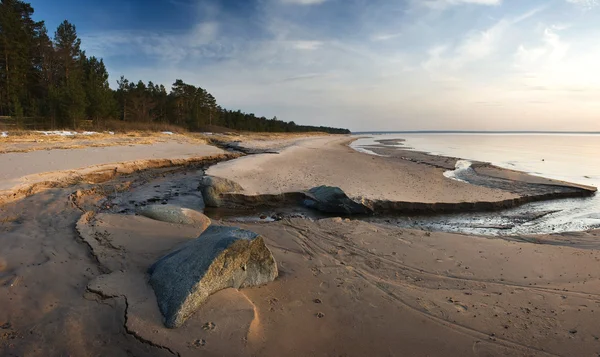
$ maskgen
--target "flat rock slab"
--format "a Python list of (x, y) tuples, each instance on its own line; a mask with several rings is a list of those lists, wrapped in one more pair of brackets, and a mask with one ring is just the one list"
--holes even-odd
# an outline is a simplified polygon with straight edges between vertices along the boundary
[(211, 220), (206, 215), (194, 210), (173, 205), (164, 205), (161, 204), (157, 205), (152, 205), (143, 207), (138, 209), (138, 213), (143, 216), (156, 220), (171, 223), (191, 225), (196, 226), (203, 230), (205, 230), (211, 224)]
[(149, 270), (151, 284), (155, 292), (159, 307), (165, 319), (165, 325), (170, 328), (180, 327), (204, 302), (211, 294), (226, 288), (241, 288), (262, 285), (275, 279), (278, 274), (277, 266), (272, 254), (266, 246), (262, 237), (253, 232), (233, 227), (217, 226), (211, 226), (197, 239), (189, 242), (157, 261)]
[(94, 255), (103, 267), (111, 271), (135, 268), (143, 272), (157, 259), (171, 250), (176, 246), (195, 238), (204, 230), (191, 225), (167, 223), (140, 216), (111, 214), (86, 214), (81, 217), (76, 226), (82, 240), (90, 246)]

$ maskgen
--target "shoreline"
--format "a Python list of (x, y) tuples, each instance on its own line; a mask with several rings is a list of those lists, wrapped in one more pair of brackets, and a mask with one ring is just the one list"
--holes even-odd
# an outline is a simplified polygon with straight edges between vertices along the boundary
[[(280, 274), (276, 280), (261, 287), (222, 290), (214, 294), (178, 329), (165, 329), (152, 288), (148, 284), (147, 266), (179, 245), (197, 237), (198, 227), (155, 220), (135, 214), (140, 206), (166, 204), (202, 211), (206, 198), (198, 189), (206, 172), (202, 165), (150, 169), (112, 177), (99, 183), (78, 181), (75, 185), (45, 190), (0, 206), (0, 229), (5, 247), (0, 253), (0, 305), (8, 307), (0, 310), (0, 354), (41, 356), (54, 355), (81, 355), (194, 356), (198, 354), (240, 356), (279, 356), (284, 349), (289, 355), (393, 355), (395, 350), (410, 355), (450, 356), (456, 355), (477, 357), (483, 355), (541, 356), (589, 355), (597, 351), (597, 325), (600, 296), (600, 274), (595, 268), (600, 260), (600, 244), (594, 244), (600, 232), (524, 237), (500, 238), (401, 228), (383, 224), (340, 218), (309, 219), (286, 215), (271, 223), (212, 218), (212, 224), (239, 227), (260, 234), (275, 258)], [(303, 175), (290, 185), (323, 178), (305, 167), (330, 168), (336, 173), (332, 158), (342, 165), (353, 163), (365, 170), (383, 164), (383, 172), (347, 179), (361, 184), (392, 178), (392, 185), (382, 184), (384, 191), (403, 178), (392, 174), (402, 167), (405, 177), (426, 178), (446, 189), (472, 190), (478, 194), (505, 195), (501, 190), (461, 183), (443, 177), (443, 169), (410, 162), (395, 163), (390, 157), (378, 160), (342, 145), (320, 147), (313, 142), (350, 140), (336, 137), (301, 141), (277, 154), (248, 155), (212, 166), (235, 168), (241, 162), (246, 174), (258, 172), (257, 182), (271, 176), (268, 166), (284, 170), (303, 160)], [(301, 198), (275, 192), (271, 199), (289, 198), (294, 201)], [(462, 196), (445, 195), (448, 204), (456, 204)], [(350, 183), (345, 189), (358, 189)]]
[[(239, 159), (256, 162), (260, 165), (269, 165), (269, 159), (263, 161), (264, 155), (285, 156), (287, 152), (320, 139), (325, 141), (327, 145), (320, 145), (318, 149), (332, 146), (331, 142), (359, 154), (372, 156), (372, 160), (379, 161), (386, 157), (439, 169), (452, 170), (459, 158), (441, 156), (396, 147), (392, 148), (382, 143), (367, 148), (381, 157), (359, 152), (350, 145), (358, 138), (345, 136), (341, 140), (337, 137), (318, 137), (311, 136), (298, 138), (293, 137), (282, 142), (277, 142), (275, 148), (270, 148), (268, 142), (221, 142), (219, 146), (230, 151), (224, 151), (208, 145), (197, 145), (199, 154), (188, 154), (174, 158), (172, 154), (160, 154), (166, 158), (125, 160), (104, 163), (65, 170), (42, 172), (0, 180), (0, 204), (19, 199), (48, 188), (65, 187), (78, 182), (103, 182), (124, 174), (131, 174), (149, 169), (187, 166), (196, 164), (224, 162), (227, 174), (219, 174), (220, 165), (209, 167), (207, 174), (225, 178), (235, 180), (229, 168), (238, 163), (231, 159)], [(597, 189), (593, 187), (535, 176), (519, 171), (501, 168), (485, 162), (473, 162), (474, 179), (467, 181), (468, 186), (459, 188), (465, 190), (477, 186), (493, 189), (497, 197), (491, 200), (480, 193), (478, 198), (421, 201), (417, 200), (382, 199), (374, 196), (372, 191), (357, 195), (351, 191), (347, 193), (350, 198), (363, 205), (375, 214), (428, 214), (495, 211), (511, 208), (534, 202), (593, 195)], [(284, 202), (298, 203), (307, 198), (305, 192), (314, 186), (300, 181), (293, 184), (299, 189), (287, 190), (283, 188), (275, 192), (260, 186), (257, 192), (223, 192), (223, 197), (234, 205), (272, 205)], [(160, 152), (151, 148), (171, 144), (166, 143), (128, 147), (132, 151)], [(3, 154), (5, 156), (40, 156), (40, 152)], [(337, 186), (331, 176), (322, 179), (319, 184)], [(121, 150), (115, 146), (92, 149), (96, 151)], [(69, 153), (83, 152), (90, 149), (59, 149)], [(517, 191), (513, 190), (516, 185), (524, 185)], [(399, 140), (393, 139), (390, 144), (397, 144)], [(338, 150), (337, 155), (349, 153)], [(16, 161), (28, 161), (24, 157)], [(306, 162), (296, 165), (302, 167)], [(430, 172), (427, 176), (437, 175)]]
[[(248, 204), (271, 204), (278, 201), (307, 199), (305, 192), (319, 185), (338, 186), (352, 199), (376, 214), (400, 213), (404, 214), (477, 212), (499, 210), (517, 207), (527, 203), (567, 198), (592, 196), (597, 188), (534, 176), (521, 172), (499, 168), (487, 163), (474, 163), (472, 176), (468, 183), (454, 182), (443, 182), (441, 169), (453, 169), (459, 159), (432, 155), (425, 153), (384, 148), (373, 148), (379, 156), (370, 155), (356, 151), (348, 145), (357, 138), (348, 138), (304, 148), (292, 147), (273, 157), (261, 155), (246, 157), (214, 166), (208, 169), (206, 174), (227, 179), (240, 184), (244, 190), (231, 193), (223, 192), (223, 197), (233, 205)], [(391, 180), (403, 181), (402, 177), (394, 178), (395, 174), (410, 169), (409, 180), (416, 178), (444, 188), (436, 191), (440, 196), (419, 201), (419, 194), (411, 194), (409, 199), (395, 191)], [(328, 151), (334, 152), (337, 160), (343, 161), (345, 165), (370, 165), (374, 171), (379, 166), (390, 166), (388, 177), (377, 178), (348, 170), (329, 158), (319, 162), (312, 158), (310, 150), (321, 150), (321, 155)], [(386, 184), (387, 191), (383, 194), (373, 190), (365, 190), (364, 186), (376, 186)], [(359, 185), (339, 176), (349, 177), (358, 174)], [(453, 197), (444, 193), (453, 190), (459, 193)], [(360, 160), (355, 160), (357, 155), (368, 155)], [(423, 192), (428, 190), (424, 187), (413, 191)], [(351, 150), (356, 154), (350, 155), (344, 148)], [(311, 171), (308, 178), (302, 170)]]

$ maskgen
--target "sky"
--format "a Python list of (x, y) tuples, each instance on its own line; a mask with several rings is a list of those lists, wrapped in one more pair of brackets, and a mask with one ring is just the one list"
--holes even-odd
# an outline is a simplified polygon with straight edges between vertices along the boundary
[(103, 58), (111, 75), (111, 87), (122, 74), (131, 81), (152, 81), (170, 88), (175, 79), (206, 88), (224, 107), (303, 124), (344, 127), (356, 131), (387, 130), (553, 130), (600, 131), (600, 0), (220, 0), (29, 0), (36, 11), (34, 18), (46, 21), (50, 34), (64, 18), (75, 24), (87, 54)]

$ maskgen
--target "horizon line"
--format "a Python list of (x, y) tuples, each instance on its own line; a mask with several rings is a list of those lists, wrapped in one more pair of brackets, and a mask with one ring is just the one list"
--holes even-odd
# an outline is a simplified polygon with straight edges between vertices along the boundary
[(382, 130), (384, 131), (351, 131), (352, 134), (409, 134), (413, 133), (422, 134), (448, 133), (467, 134), (600, 134), (600, 131), (559, 131), (537, 130), (409, 130), (403, 131), (394, 130), (388, 131)]

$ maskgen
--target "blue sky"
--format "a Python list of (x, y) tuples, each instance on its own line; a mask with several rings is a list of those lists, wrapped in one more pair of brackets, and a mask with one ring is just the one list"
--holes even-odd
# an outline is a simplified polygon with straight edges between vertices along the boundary
[(30, 0), (36, 11), (35, 18), (45, 20), (51, 33), (64, 18), (75, 24), (88, 54), (103, 57), (111, 74), (111, 86), (122, 74), (131, 80), (151, 81), (169, 86), (178, 78), (207, 89), (226, 107), (300, 123), (349, 127), (353, 130), (410, 130), (433, 129), (506, 130), (600, 130), (600, 0), (200, 0), (128, 1)]

